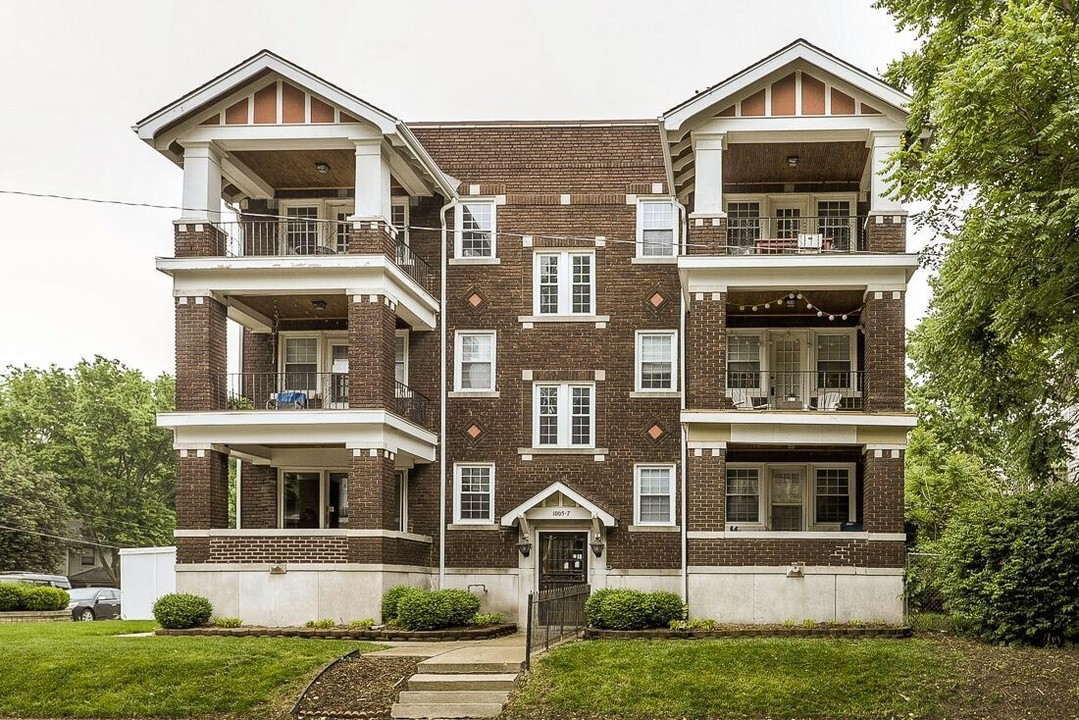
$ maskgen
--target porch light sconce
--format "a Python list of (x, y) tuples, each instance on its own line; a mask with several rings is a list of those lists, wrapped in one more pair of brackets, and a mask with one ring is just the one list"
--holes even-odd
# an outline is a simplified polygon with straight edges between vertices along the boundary
[(592, 529), (592, 540), (589, 545), (596, 558), (602, 555), (605, 545), (602, 539), (602, 527), (599, 519), (597, 515), (593, 514), (591, 519)]
[(327, 306), (327, 302), (325, 300), (317, 299), (311, 301), (311, 304), (315, 310), (321, 312), (326, 310)]
[(596, 557), (600, 557), (602, 554), (605, 547), (605, 543), (598, 537), (588, 544)]
[(786, 159), (788, 166), (793, 168), (797, 166), (799, 161), (799, 156), (795, 155), (789, 155)]
[(527, 518), (522, 514), (518, 516), (518, 522), (520, 534), (520, 538), (516, 545), (522, 557), (528, 558), (532, 548), (532, 544), (530, 540), (531, 534), (531, 529)]
[(328, 174), (331, 168), (329, 164), (325, 162), (316, 162), (315, 167), (316, 171), (320, 174)]

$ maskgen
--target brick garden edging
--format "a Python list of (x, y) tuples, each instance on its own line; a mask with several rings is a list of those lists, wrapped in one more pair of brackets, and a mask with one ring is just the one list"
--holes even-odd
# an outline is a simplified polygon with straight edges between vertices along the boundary
[(298, 627), (248, 627), (232, 628), (204, 627), (185, 629), (156, 629), (155, 635), (185, 636), (266, 637), (289, 637), (380, 641), (424, 641), (433, 642), (488, 639), (517, 633), (517, 626), (514, 622), (482, 628), (456, 628), (432, 631), (410, 631), (399, 629), (376, 630), (370, 629), (334, 628), (330, 629)]
[(892, 626), (866, 627), (828, 626), (824, 627), (788, 627), (766, 626), (758, 628), (735, 627), (729, 628), (676, 630), (664, 629), (636, 630), (606, 630), (590, 628), (584, 630), (584, 639), (693, 639), (716, 638), (760, 638), (767, 637), (790, 638), (806, 637), (902, 639), (912, 637), (912, 628)]
[(47, 611), (10, 611), (0, 612), (0, 624), (7, 624), (41, 622), (66, 622), (72, 620), (71, 610), (65, 610)]

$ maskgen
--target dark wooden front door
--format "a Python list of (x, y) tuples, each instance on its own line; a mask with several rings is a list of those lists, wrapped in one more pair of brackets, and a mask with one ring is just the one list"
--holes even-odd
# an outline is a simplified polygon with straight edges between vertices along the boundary
[(541, 532), (539, 536), (540, 552), (539, 587), (541, 591), (586, 583), (588, 579), (587, 567), (588, 559), (588, 534), (584, 532)]

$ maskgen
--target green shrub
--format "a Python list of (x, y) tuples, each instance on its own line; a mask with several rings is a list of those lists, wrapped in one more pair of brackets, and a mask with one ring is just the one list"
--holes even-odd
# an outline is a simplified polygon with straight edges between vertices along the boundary
[(304, 623), (304, 627), (308, 628), (327, 629), (331, 629), (336, 626), (336, 622), (331, 619), (320, 619), (316, 620), (309, 620)]
[(25, 597), (29, 586), (20, 583), (4, 582), (0, 582), (0, 612), (15, 611), (22, 609), (25, 604)]
[(373, 618), (366, 618), (362, 619), (354, 620), (349, 623), (349, 628), (365, 630), (373, 628), (376, 623)]
[(194, 594), (178, 593), (171, 593), (162, 596), (153, 604), (152, 611), (155, 619), (163, 628), (172, 629), (185, 629), (207, 624), (212, 614), (213, 608), (208, 599)]
[(492, 613), (476, 613), (469, 621), (469, 625), (484, 627), (503, 624), (506, 620), (502, 614)]
[(434, 591), (416, 591), (404, 594), (399, 600), (397, 607), (397, 618), (404, 627), (410, 630), (431, 630), (464, 626), (476, 615), (480, 608), (480, 602), (477, 596), (463, 590), (449, 589)]
[(214, 617), (212, 623), (215, 627), (226, 628), (238, 628), (242, 626), (242, 620), (237, 617)]
[(398, 606), (401, 600), (404, 596), (414, 592), (424, 592), (423, 590), (411, 586), (403, 585), (399, 585), (390, 588), (383, 594), (381, 602), (381, 612), (383, 624), (398, 618)]
[(630, 630), (666, 627), (670, 627), (672, 622), (685, 619), (685, 607), (680, 597), (676, 593), (662, 592), (647, 593), (637, 590), (608, 588), (597, 591), (591, 595), (586, 603), (585, 610), (587, 621), (593, 627), (603, 629)]
[(1079, 537), (1079, 487), (1061, 483), (1053, 487), (990, 499), (962, 508), (942, 536), (943, 568), (940, 580), (947, 607), (961, 626), (992, 642), (1054, 645), (1079, 639)]
[(33, 586), (27, 588), (24, 594), (22, 609), (30, 611), (54, 611), (66, 609), (70, 599), (68, 592), (60, 588), (48, 586)]

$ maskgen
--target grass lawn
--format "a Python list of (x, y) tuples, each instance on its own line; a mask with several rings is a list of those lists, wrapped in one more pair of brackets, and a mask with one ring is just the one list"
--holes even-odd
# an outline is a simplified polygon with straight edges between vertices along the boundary
[(83, 718), (206, 717), (265, 718), (285, 714), (306, 683), (321, 666), (355, 648), (374, 649), (374, 644), (345, 641), (286, 638), (160, 637), (116, 638), (116, 634), (151, 631), (157, 624), (147, 621), (102, 621), (90, 623), (45, 623), (0, 625), (0, 718)]
[(918, 640), (834, 640), (829, 639), (785, 639), (588, 641), (570, 644), (541, 659), (511, 705), (508, 717), (632, 717), (641, 718), (760, 717), (835, 718), (928, 717), (938, 714), (938, 681), (944, 673), (946, 661), (934, 642)]

